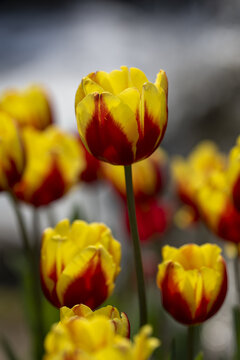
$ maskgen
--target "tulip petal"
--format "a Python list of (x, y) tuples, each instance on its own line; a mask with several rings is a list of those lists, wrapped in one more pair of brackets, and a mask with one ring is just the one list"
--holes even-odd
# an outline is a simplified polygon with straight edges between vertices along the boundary
[(158, 74), (157, 75), (155, 83), (154, 82), (155, 86), (158, 88), (159, 92), (161, 88), (165, 91), (165, 93), (168, 98), (168, 79), (166, 74), (164, 70), (160, 70)]
[(133, 162), (135, 155), (136, 144), (138, 137), (137, 125), (135, 119), (135, 115), (128, 106), (123, 103), (120, 98), (117, 97), (108, 93), (104, 93), (100, 94), (89, 94), (77, 105), (77, 117), (79, 132), (82, 139), (85, 145), (93, 155), (102, 160), (111, 162), (117, 165), (119, 165)]
[(141, 93), (143, 85), (149, 81), (144, 73), (144, 72), (137, 68), (132, 67), (129, 71), (130, 73), (130, 79), (131, 83), (129, 85), (132, 87), (136, 87)]

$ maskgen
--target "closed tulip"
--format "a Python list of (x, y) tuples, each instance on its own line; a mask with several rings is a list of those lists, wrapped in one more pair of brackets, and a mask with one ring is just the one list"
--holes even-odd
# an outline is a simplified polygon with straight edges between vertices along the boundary
[(4, 112), (0, 111), (0, 173), (0, 191), (6, 190), (10, 190), (20, 180), (22, 175), (25, 168), (25, 152), (23, 146), (23, 142), (15, 122), (11, 117)]
[(7, 113), (15, 119), (20, 127), (32, 127), (40, 130), (44, 129), (53, 123), (53, 117), (49, 99), (44, 89), (36, 85), (32, 85), (34, 86), (30, 86), (25, 90), (20, 91), (16, 90), (8, 90), (3, 93), (0, 97), (0, 109)]
[(187, 244), (178, 249), (170, 246), (165, 246), (162, 252), (163, 260), (158, 269), (157, 284), (161, 291), (163, 308), (172, 315), (174, 319), (186, 325), (191, 325), (203, 322), (215, 314), (221, 306), (225, 298), (227, 290), (227, 275), (225, 262), (221, 255), (221, 250), (217, 245), (211, 244), (205, 244), (201, 246), (194, 244)]
[(228, 176), (228, 180), (230, 185), (233, 202), (237, 210), (240, 212), (240, 137), (238, 137), (236, 146), (231, 150), (229, 157)]
[(121, 248), (120, 243), (114, 239), (109, 228), (100, 223), (87, 224), (86, 222), (78, 220), (71, 225), (68, 220), (62, 220), (54, 228), (47, 228), (43, 234), (41, 252), (41, 278), (43, 291), (49, 301), (57, 307), (65, 306), (72, 307), (77, 304), (84, 304), (94, 309), (103, 303), (112, 292), (114, 287), (114, 282), (120, 270)]
[(79, 134), (84, 144), (90, 153), (99, 159), (115, 165), (128, 165), (148, 157), (156, 150), (162, 140), (167, 126), (168, 110), (167, 106), (168, 88), (168, 81), (165, 73), (162, 69), (158, 74), (154, 84), (149, 81), (143, 72), (135, 68), (128, 68), (124, 66), (119, 70), (115, 70), (109, 73), (103, 71), (99, 71), (92, 73), (83, 78), (76, 94), (75, 101), (75, 108)]
[(86, 165), (83, 151), (75, 137), (62, 131), (54, 126), (50, 126), (45, 131), (41, 131), (30, 128), (25, 128), (22, 132), (24, 143), (26, 150), (26, 168), (23, 176), (21, 180), (14, 188), (14, 192), (19, 199), (36, 207), (47, 205), (52, 202), (62, 197), (73, 185), (77, 183), (81, 172), (84, 170)]

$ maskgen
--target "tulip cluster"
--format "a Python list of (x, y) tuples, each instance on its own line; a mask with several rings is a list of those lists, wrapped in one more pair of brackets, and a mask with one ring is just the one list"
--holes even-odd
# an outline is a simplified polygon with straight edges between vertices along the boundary
[(155, 338), (151, 338), (151, 329), (148, 325), (141, 329), (139, 333), (134, 338), (134, 342), (131, 342), (126, 336), (128, 333), (128, 322), (125, 314), (120, 317), (117, 309), (110, 306), (97, 310), (94, 313), (89, 309), (80, 305), (71, 310), (68, 308), (66, 317), (66, 309), (61, 309), (61, 313), (64, 315), (59, 323), (54, 325), (46, 338), (45, 343), (46, 353), (43, 360), (52, 360), (57, 359), (62, 360), (66, 359), (73, 360), (110, 360), (114, 359), (123, 360), (147, 360), (154, 350), (161, 343)]

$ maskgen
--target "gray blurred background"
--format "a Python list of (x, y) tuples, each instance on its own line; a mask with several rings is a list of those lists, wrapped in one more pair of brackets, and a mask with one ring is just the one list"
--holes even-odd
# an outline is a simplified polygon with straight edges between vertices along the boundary
[[(225, 0), (199, 1), (195, 0), (147, 1), (59, 1), (5, 1), (0, 2), (0, 91), (9, 88), (22, 88), (31, 83), (40, 83), (48, 89), (54, 107), (55, 121), (65, 129), (76, 130), (74, 111), (74, 95), (82, 77), (93, 71), (100, 70), (110, 71), (124, 65), (137, 67), (144, 71), (150, 81), (154, 81), (157, 73), (161, 68), (167, 72), (169, 83), (169, 125), (162, 145), (169, 154), (187, 154), (198, 141), (204, 139), (211, 139), (216, 141), (222, 150), (227, 151), (232, 147), (240, 131), (240, 2), (236, 0)], [(17, 281), (7, 266), (6, 254), (10, 248), (14, 251), (19, 241), (12, 210), (4, 194), (0, 196), (0, 248), (1, 252), (0, 297), (5, 288)], [(12, 307), (13, 314), (19, 321), (16, 326), (9, 324), (9, 319), (5, 318), (5, 306), (0, 312), (3, 327), (12, 334), (12, 343), (21, 343), (20, 352), (25, 355), (28, 341), (21, 324), (21, 313), (9, 291), (8, 306)], [(94, 194), (84, 188), (79, 196), (94, 220), (106, 221), (109, 225), (118, 226), (111, 217), (111, 210), (107, 213), (101, 211), (97, 214), (91, 206), (94, 202)], [(73, 193), (56, 203), (56, 218), (66, 217), (76, 197)], [(228, 317), (217, 340), (218, 351), (228, 351), (233, 346), (226, 323), (230, 321)], [(219, 327), (220, 322), (215, 322), (209, 332)], [(30, 219), (29, 209), (24, 207), (26, 217)], [(43, 217), (42, 228), (47, 223)], [(208, 343), (208, 331), (204, 341)]]

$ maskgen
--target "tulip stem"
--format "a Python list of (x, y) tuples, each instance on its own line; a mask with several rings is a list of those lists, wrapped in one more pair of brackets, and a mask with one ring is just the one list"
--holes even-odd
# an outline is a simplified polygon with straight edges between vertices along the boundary
[(43, 319), (41, 309), (41, 293), (39, 281), (38, 260), (35, 255), (34, 250), (31, 246), (26, 228), (25, 222), (20, 209), (18, 201), (13, 193), (9, 190), (8, 192), (10, 200), (13, 206), (18, 224), (20, 232), (25, 255), (28, 267), (29, 278), (30, 288), (32, 299), (32, 303), (34, 307), (34, 317), (32, 325), (33, 329), (34, 345), (34, 355), (37, 360), (42, 360), (43, 350), (44, 333), (43, 324)]
[(189, 327), (188, 325), (188, 360), (194, 360), (194, 351), (195, 335), (195, 327), (194, 325), (190, 325)]
[(140, 327), (147, 323), (147, 309), (146, 298), (145, 285), (143, 271), (141, 252), (139, 237), (136, 216), (135, 203), (132, 180), (132, 170), (131, 165), (127, 166), (124, 166), (126, 187), (127, 201), (129, 220), (130, 224), (131, 234), (133, 240), (135, 263), (136, 271), (139, 303), (140, 313)]

